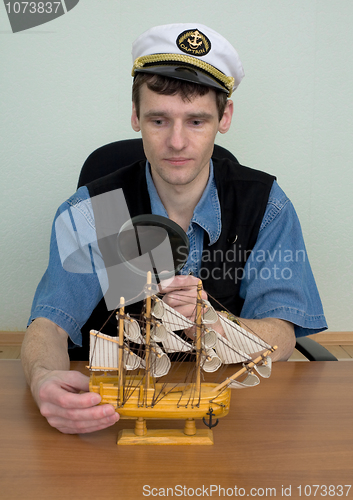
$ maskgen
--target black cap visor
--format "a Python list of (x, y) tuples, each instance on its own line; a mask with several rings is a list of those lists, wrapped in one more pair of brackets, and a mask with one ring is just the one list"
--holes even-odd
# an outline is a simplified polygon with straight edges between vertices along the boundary
[(214, 78), (197, 68), (179, 64), (177, 65), (147, 65), (141, 68), (136, 69), (134, 73), (140, 72), (144, 73), (159, 74), (167, 77), (199, 84), (229, 93), (229, 89), (226, 88)]

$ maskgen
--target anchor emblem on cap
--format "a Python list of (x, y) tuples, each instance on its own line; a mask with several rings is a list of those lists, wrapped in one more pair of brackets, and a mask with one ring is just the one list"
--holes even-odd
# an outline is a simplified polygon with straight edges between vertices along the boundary
[(176, 44), (181, 51), (185, 53), (190, 55), (199, 57), (208, 54), (211, 49), (211, 43), (207, 36), (203, 33), (197, 29), (190, 29), (183, 32), (178, 36), (176, 40)]
[[(188, 42), (191, 47), (191, 48), (196, 49), (203, 43), (202, 37), (201, 37), (199, 32), (196, 30), (192, 35), (191, 39), (189, 38), (188, 37)], [(197, 40), (201, 40), (198, 42), (197, 44)]]

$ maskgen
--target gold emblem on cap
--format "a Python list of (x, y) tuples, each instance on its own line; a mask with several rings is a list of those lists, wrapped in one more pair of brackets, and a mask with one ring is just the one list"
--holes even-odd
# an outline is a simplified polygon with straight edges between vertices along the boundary
[(179, 49), (185, 53), (189, 55), (196, 56), (200, 57), (206, 55), (211, 49), (211, 43), (207, 36), (198, 30), (196, 29), (194, 30), (187, 30), (183, 32), (177, 37), (176, 44)]

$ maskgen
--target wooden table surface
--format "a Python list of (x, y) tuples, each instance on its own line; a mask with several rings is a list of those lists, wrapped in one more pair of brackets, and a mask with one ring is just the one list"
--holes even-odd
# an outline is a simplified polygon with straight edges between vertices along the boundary
[[(1, 500), (26, 499), (46, 500), (133, 499), (168, 497), (189, 498), (235, 498), (241, 496), (253, 497), (258, 488), (257, 498), (277, 497), (282, 498), (314, 498), (315, 485), (319, 485), (315, 497), (334, 497), (353, 498), (353, 490), (345, 486), (353, 483), (353, 363), (343, 362), (275, 363), (271, 379), (263, 380), (258, 387), (232, 391), (231, 411), (214, 430), (215, 445), (208, 446), (116, 446), (116, 435), (121, 428), (132, 426), (132, 422), (122, 421), (106, 430), (86, 435), (74, 436), (64, 435), (52, 428), (40, 414), (26, 385), (20, 360), (1, 360), (0, 365), (0, 496)], [(176, 426), (175, 422), (169, 423), (152, 421), (148, 427)], [(75, 363), (72, 367), (84, 371), (84, 363)]]

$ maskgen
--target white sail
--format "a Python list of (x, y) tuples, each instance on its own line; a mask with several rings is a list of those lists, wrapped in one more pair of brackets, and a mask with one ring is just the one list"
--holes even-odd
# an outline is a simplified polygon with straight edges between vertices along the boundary
[(169, 353), (178, 352), (187, 352), (192, 350), (193, 349), (193, 345), (188, 343), (172, 331), (167, 330), (168, 334), (164, 340), (162, 340), (162, 342), (165, 352)]
[(203, 306), (206, 307), (205, 313), (204, 311), (202, 315), (202, 320), (203, 324), (210, 324), (214, 323), (218, 321), (218, 316), (216, 312), (209, 302), (205, 300), (203, 300)]
[(215, 349), (223, 364), (232, 364), (242, 362), (246, 362), (251, 361), (251, 358), (245, 353), (240, 350), (235, 348), (231, 342), (230, 342), (224, 337), (217, 333), (217, 343)]
[(143, 342), (143, 338), (141, 332), (140, 327), (137, 321), (133, 319), (132, 320), (128, 314), (127, 316), (124, 320), (124, 336), (129, 340), (136, 343), (141, 343)]
[(269, 378), (271, 374), (272, 368), (272, 358), (268, 357), (265, 357), (263, 361), (254, 367), (255, 369), (259, 374), (261, 376), (264, 378)]
[(217, 342), (217, 335), (215, 331), (211, 329), (205, 329), (205, 330), (202, 335), (201, 339), (202, 343), (202, 346), (207, 349), (215, 347)]
[(248, 374), (244, 380), (242, 381), (233, 380), (230, 382), (228, 387), (236, 389), (240, 389), (249, 387), (253, 387), (259, 384), (260, 382), (259, 378), (253, 373), (248, 373)]
[(265, 349), (269, 349), (270, 345), (265, 342), (257, 336), (249, 332), (240, 326), (236, 324), (227, 318), (219, 314), (218, 315), (225, 333), (226, 337), (234, 347), (236, 349), (250, 354), (251, 353), (259, 352)]
[[(150, 359), (150, 375), (153, 377), (159, 378), (165, 375), (169, 372), (171, 366), (171, 362), (169, 358), (158, 345), (154, 344), (151, 346)], [(143, 358), (141, 361), (141, 367), (145, 369), (147, 364)]]
[(160, 342), (164, 341), (169, 334), (169, 333), (163, 324), (157, 323), (155, 323), (151, 329), (151, 339), (156, 342)]
[[(95, 330), (91, 330), (90, 355), (90, 369), (96, 371), (116, 371), (119, 367), (119, 362), (118, 358), (119, 348), (119, 344), (118, 339), (101, 333)], [(124, 368), (128, 370), (136, 370), (141, 364), (141, 358), (135, 354), (128, 350), (128, 348), (124, 348), (123, 357)]]
[[(151, 340), (154, 342), (162, 342), (165, 351), (169, 353), (176, 352), (186, 352), (192, 350), (192, 345), (182, 339), (176, 334), (168, 329), (164, 324), (156, 323), (151, 327)], [(143, 344), (145, 343), (145, 337), (142, 335), (139, 324), (128, 316), (124, 321), (124, 335), (127, 339), (136, 343)], [(208, 337), (210, 345), (212, 343), (213, 337), (211, 333)]]
[(205, 353), (202, 355), (201, 360), (201, 368), (206, 372), (214, 372), (219, 369), (219, 368), (222, 364), (222, 361), (213, 349), (207, 349)]
[(125, 350), (124, 353), (123, 357), (124, 367), (126, 370), (134, 370), (140, 367), (141, 365), (142, 359), (131, 351)]
[(194, 323), (181, 314), (176, 311), (164, 302), (161, 300), (157, 300), (154, 305), (152, 312), (153, 316), (158, 319), (162, 320), (163, 324), (168, 330), (175, 331), (187, 329), (195, 325)]

